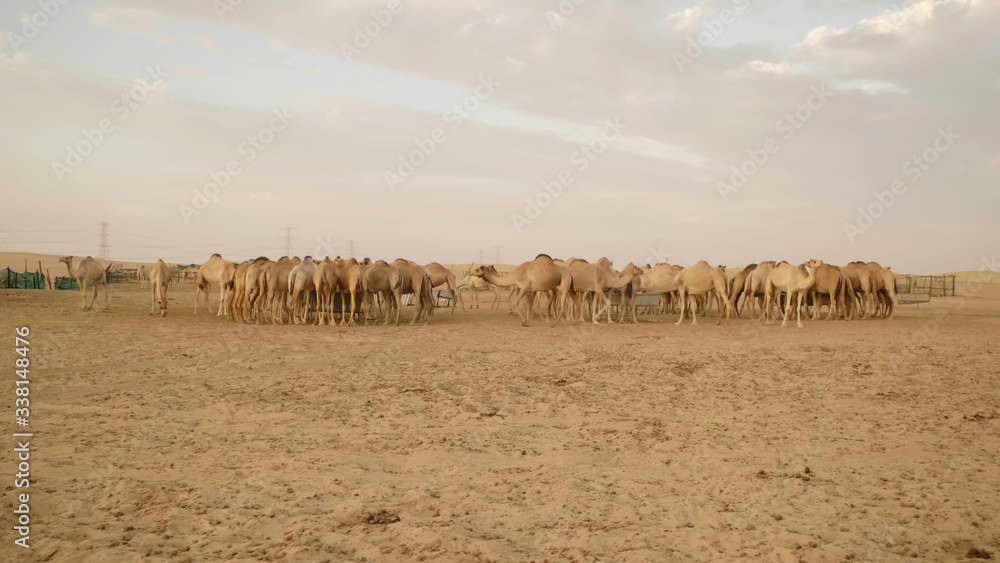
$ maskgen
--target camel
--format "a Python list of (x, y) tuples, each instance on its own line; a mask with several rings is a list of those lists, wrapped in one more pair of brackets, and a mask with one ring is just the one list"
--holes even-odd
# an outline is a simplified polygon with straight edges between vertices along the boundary
[(863, 262), (853, 262), (846, 265), (842, 268), (850, 284), (849, 290), (852, 300), (853, 307), (857, 312), (857, 318), (869, 318), (871, 314), (868, 305), (869, 300), (871, 299), (873, 282), (871, 272), (865, 267)]
[(490, 284), (481, 278), (468, 275), (457, 284), (459, 292), (464, 286), (471, 290), (473, 304), (470, 308), (480, 308), (478, 294), (480, 289), (490, 289), (494, 292), (495, 298), (491, 308), (495, 308), (499, 306), (500, 300), (500, 293), (496, 286)]
[[(509, 275), (501, 277), (492, 265), (483, 265), (470, 272), (470, 276), (479, 277), (490, 283), (500, 287), (516, 286), (518, 290), (517, 300), (512, 305), (522, 320), (522, 326), (528, 326), (528, 317), (521, 309), (520, 303), (536, 293), (557, 289), (560, 303), (556, 321), (558, 323), (564, 312), (567, 297), (572, 288), (572, 276), (566, 269), (558, 266), (548, 255), (540, 254), (532, 261), (523, 263), (514, 269)], [(527, 311), (530, 315), (530, 306)]]
[(763, 319), (765, 313), (763, 309), (764, 303), (766, 281), (769, 274), (777, 265), (775, 261), (764, 261), (751, 271), (745, 279), (742, 295), (744, 307), (748, 300), (750, 304), (749, 314), (752, 320), (754, 317), (754, 306), (760, 298), (761, 312), (757, 320)]
[(137, 280), (140, 288), (145, 288), (149, 283), (149, 275), (150, 269), (145, 265), (140, 265), (137, 270)]
[(401, 280), (400, 294), (413, 293), (417, 311), (409, 324), (414, 325), (422, 316), (426, 315), (426, 320), (429, 324), (435, 307), (431, 294), (431, 280), (425, 268), (414, 262), (400, 258), (391, 263), (399, 272)]
[(217, 316), (222, 316), (226, 314), (225, 305), (227, 294), (232, 287), (236, 268), (235, 264), (222, 258), (220, 254), (216, 253), (211, 256), (207, 262), (200, 266), (197, 270), (194, 314), (197, 314), (198, 305), (201, 293), (205, 294), (206, 305), (210, 305), (208, 293), (211, 284), (218, 284), (220, 288), (220, 299)]
[[(341, 297), (341, 305), (342, 313), (340, 325), (352, 326), (357, 308), (356, 296), (362, 294), (362, 270), (371, 264), (370, 258), (364, 258), (360, 263), (352, 257), (346, 261), (335, 258), (334, 262), (340, 267), (340, 276), (338, 282), (338, 286)], [(347, 295), (350, 295), (350, 310), (348, 313), (347, 300)]]
[(376, 294), (384, 294), (387, 308), (383, 324), (388, 325), (392, 314), (392, 310), (395, 309), (395, 319), (394, 324), (398, 326), (401, 307), (401, 297), (402, 277), (396, 267), (383, 260), (379, 260), (363, 268), (361, 272), (362, 304), (364, 315), (364, 325), (368, 326), (373, 299)]
[(895, 275), (889, 267), (883, 267), (876, 262), (867, 262), (863, 267), (871, 274), (872, 284), (871, 292), (873, 301), (874, 314), (879, 314), (880, 310), (884, 319), (889, 320), (893, 319), (897, 301)]
[[(58, 259), (65, 264), (69, 275), (72, 279), (76, 280), (81, 289), (83, 299), (82, 304), (83, 311), (91, 309), (97, 297), (97, 282), (100, 281), (103, 286), (106, 301), (105, 310), (109, 310), (109, 297), (107, 283), (107, 274), (111, 267), (111, 263), (106, 267), (101, 266), (99, 262), (88, 256), (80, 261), (75, 268), (72, 265), (74, 256), (66, 256)], [(86, 301), (88, 282), (93, 282), (94, 290), (94, 294), (89, 306)]]
[[(626, 288), (636, 277), (641, 276), (641, 270), (633, 264), (628, 264), (622, 274), (618, 275), (612, 274), (609, 266), (606, 267), (588, 263), (583, 260), (567, 261), (566, 268), (572, 276), (572, 286), (577, 295), (574, 300), (580, 310), (580, 321), (584, 322), (583, 307), (579, 300), (588, 292), (593, 294), (591, 306), (591, 316), (593, 324), (598, 324), (600, 316), (610, 308), (611, 302), (606, 292), (610, 289), (614, 290)], [(598, 311), (598, 297), (604, 306)]]
[(234, 275), (233, 282), (233, 287), (227, 296), (226, 303), (226, 314), (230, 321), (236, 322), (243, 312), (237, 308), (237, 304), (242, 303), (246, 293), (246, 272), (252, 262), (246, 261), (237, 265)]
[(740, 299), (744, 291), (745, 281), (759, 265), (755, 263), (747, 266), (739, 272), (728, 282), (729, 290), (729, 300), (733, 303), (737, 314), (737, 318), (741, 317), (739, 305)]
[[(644, 291), (649, 291), (648, 288), (665, 285), (673, 281), (683, 268), (665, 263), (660, 263), (645, 271), (642, 275), (640, 282), (640, 288)], [(665, 312), (672, 292), (652, 292), (655, 293), (663, 293), (661, 300), (661, 306), (658, 311), (661, 313)]]
[(264, 271), (266, 295), (268, 300), (264, 307), (269, 306), (272, 319), (284, 323), (284, 313), (286, 309), (286, 297), (289, 292), (288, 278), (293, 268), (302, 262), (297, 256), (291, 258), (284, 256), (276, 262), (269, 264)]
[(148, 274), (148, 281), (152, 289), (152, 303), (150, 315), (153, 315), (158, 304), (161, 317), (165, 317), (167, 310), (167, 290), (171, 280), (171, 274), (165, 262), (160, 258), (151, 268)]
[(323, 325), (328, 314), (331, 327), (333, 323), (333, 295), (338, 289), (340, 274), (340, 266), (332, 259), (327, 257), (318, 263), (313, 276), (313, 282), (317, 297), (317, 325)]
[[(731, 316), (732, 304), (729, 299), (727, 288), (726, 276), (718, 268), (714, 268), (704, 261), (700, 261), (693, 265), (684, 269), (671, 281), (664, 285), (648, 287), (648, 291), (655, 293), (665, 293), (677, 291), (681, 310), (679, 319), (675, 324), (681, 324), (684, 318), (688, 295), (699, 295), (710, 294), (714, 291), (720, 302), (725, 304), (727, 324)], [(692, 308), (692, 324), (697, 324), (696, 308)], [(718, 324), (722, 322), (721, 307), (720, 312)]]
[(829, 312), (825, 320), (832, 320), (837, 312), (838, 305), (845, 310), (846, 318), (845, 294), (845, 280), (840, 268), (828, 264), (824, 264), (816, 269), (815, 281), (809, 291), (815, 310), (811, 320), (819, 320), (821, 305), (821, 295), (829, 295)]
[(316, 290), (313, 280), (317, 265), (311, 256), (305, 256), (301, 262), (291, 269), (288, 280), (289, 290), (287, 298), (287, 304), (293, 324), (306, 324), (309, 314), (310, 294)]
[(252, 320), (259, 325), (266, 302), (266, 271), (275, 263), (266, 257), (259, 257), (248, 264), (243, 277), (243, 291), (238, 300), (234, 302), (234, 309), (239, 308), (241, 318), (248, 322)]
[[(824, 264), (822, 260), (812, 259), (804, 264), (796, 267), (784, 262), (775, 267), (768, 276), (765, 286), (765, 294), (766, 324), (770, 325), (771, 317), (772, 301), (778, 292), (785, 292), (787, 297), (783, 316), (782, 329), (787, 325), (787, 318), (793, 306), (793, 298), (797, 296), (798, 300), (795, 309), (798, 328), (802, 328), (801, 317), (801, 310), (807, 293), (815, 281), (817, 269)], [(805, 267), (809, 269), (807, 274)]]
[(423, 267), (430, 278), (432, 288), (445, 285), (453, 296), (452, 301), (451, 313), (453, 316), (457, 304), (461, 301), (463, 313), (465, 310), (464, 302), (460, 299), (456, 282), (456, 277), (454, 273), (437, 262), (433, 262)]

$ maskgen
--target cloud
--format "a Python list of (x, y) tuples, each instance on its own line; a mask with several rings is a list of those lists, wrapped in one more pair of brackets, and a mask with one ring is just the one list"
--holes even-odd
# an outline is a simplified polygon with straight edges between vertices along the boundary
[(210, 37), (202, 35), (199, 35), (194, 39), (197, 46), (205, 53), (213, 55), (219, 55), (223, 54), (223, 50), (218, 45), (215, 40)]

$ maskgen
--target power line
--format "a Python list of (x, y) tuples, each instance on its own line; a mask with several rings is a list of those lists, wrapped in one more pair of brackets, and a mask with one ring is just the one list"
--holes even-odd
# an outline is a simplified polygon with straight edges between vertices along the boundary
[(106, 260), (109, 259), (108, 236), (108, 222), (102, 222), (98, 225), (101, 229), (98, 236), (99, 246), (99, 258)]
[(297, 229), (294, 227), (289, 227), (288, 226), (280, 228), (286, 232), (285, 236), (279, 238), (283, 238), (286, 242), (286, 256), (292, 256), (292, 249), (291, 242), (294, 238), (290, 232)]

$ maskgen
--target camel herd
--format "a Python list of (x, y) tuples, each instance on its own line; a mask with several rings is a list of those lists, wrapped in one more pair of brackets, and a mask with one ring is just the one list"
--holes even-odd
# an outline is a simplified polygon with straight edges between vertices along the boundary
[[(351, 326), (359, 314), (367, 326), (376, 305), (382, 324), (399, 324), (402, 296), (412, 294), (416, 308), (409, 324), (432, 319), (435, 307), (432, 288), (443, 287), (451, 292), (451, 314), (459, 303), (466, 310), (458, 290), (464, 286), (473, 290), (473, 307), (478, 307), (478, 289), (487, 288), (495, 292), (494, 307), (500, 306), (500, 288), (510, 288), (509, 306), (526, 327), (532, 317), (560, 320), (578, 318), (583, 323), (587, 309), (595, 325), (604, 315), (612, 323), (611, 306), (619, 305), (617, 322), (636, 321), (636, 295), (660, 294), (659, 313), (680, 311), (679, 325), (690, 311), (692, 325), (715, 306), (719, 323), (748, 308), (750, 317), (770, 323), (780, 312), (784, 328), (793, 312), (800, 328), (803, 307), (817, 321), (823, 306), (827, 307), (826, 320), (880, 317), (891, 320), (896, 308), (895, 273), (875, 262), (853, 262), (839, 268), (814, 258), (800, 265), (773, 261), (750, 264), (730, 277), (725, 266), (712, 266), (703, 260), (687, 268), (664, 263), (639, 267), (631, 263), (619, 272), (606, 257), (592, 263), (582, 259), (556, 260), (543, 253), (502, 276), (492, 265), (477, 266), (459, 283), (452, 271), (437, 263), (422, 265), (401, 258), (392, 262), (335, 258), (283, 257), (276, 261), (263, 257), (236, 264), (215, 253), (196, 272), (195, 315), (202, 300), (209, 304), (208, 292), (213, 285), (220, 287), (217, 315), (245, 323), (334, 324), (336, 308), (340, 310), (339, 325)], [(71, 276), (79, 282), (84, 296), (84, 309), (90, 309), (97, 295), (96, 281), (103, 282), (107, 304), (107, 270), (89, 256), (74, 264), (74, 257), (63, 257)], [(165, 316), (172, 269), (161, 260), (139, 274), (140, 284), (152, 286), (152, 313)], [(94, 296), (89, 305), (86, 301), (87, 281), (95, 281)]]

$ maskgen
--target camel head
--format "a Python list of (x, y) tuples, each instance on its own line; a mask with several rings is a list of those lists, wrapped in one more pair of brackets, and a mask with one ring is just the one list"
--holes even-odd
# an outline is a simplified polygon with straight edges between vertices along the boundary
[(814, 270), (819, 267), (824, 265), (823, 261), (819, 259), (811, 259), (804, 264), (810, 268), (810, 270)]
[(368, 257), (365, 257), (358, 263), (363, 266), (368, 266), (372, 264), (372, 260)]
[(61, 258), (60, 257), (58, 261), (66, 264), (71, 266), (72, 262), (73, 256), (65, 256)]
[(157, 303), (159, 307), (161, 317), (165, 317), (167, 312), (167, 302), (166, 297), (162, 299), (157, 299)]
[(490, 273), (494, 275), (498, 275), (493, 265), (482, 265), (477, 267), (469, 273), (469, 276), (483, 278), (486, 273)]

